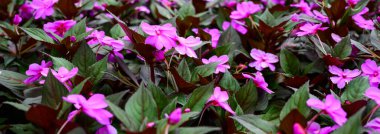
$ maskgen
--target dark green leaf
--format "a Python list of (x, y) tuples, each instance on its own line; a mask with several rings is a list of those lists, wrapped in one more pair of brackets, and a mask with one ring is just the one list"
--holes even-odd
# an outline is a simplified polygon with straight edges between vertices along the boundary
[(181, 6), (181, 7), (178, 11), (178, 15), (182, 18), (184, 18), (188, 16), (192, 16), (195, 15), (195, 9), (191, 2), (187, 2), (189, 3), (185, 3), (185, 5)]
[(20, 97), (24, 96), (23, 95), (22, 90), (26, 89), (27, 88), (25, 84), (23, 82), (27, 77), (28, 76), (19, 73), (5, 70), (0, 70), (0, 84), (9, 89), (15, 94)]
[(212, 82), (207, 85), (201, 86), (195, 89), (191, 95), (188, 101), (185, 105), (184, 108), (189, 108), (192, 110), (190, 111), (195, 111), (200, 112), (203, 108), (207, 101), (210, 97), (212, 94), (214, 90), (214, 82)]
[(164, 109), (169, 102), (169, 101), (162, 89), (157, 86), (150, 81), (147, 84), (147, 89), (150, 90), (154, 99), (157, 104), (158, 110), (160, 111)]
[(360, 0), (355, 6), (352, 10), (351, 15), (351, 16), (356, 14), (362, 11), (367, 5), (370, 0)]
[(107, 70), (107, 64), (108, 56), (105, 57), (101, 60), (97, 62), (89, 67), (91, 77), (95, 78), (94, 83), (96, 83), (100, 80), (101, 80), (104, 75), (104, 74)]
[(350, 117), (346, 123), (342, 126), (333, 132), (332, 134), (358, 134), (362, 133), (362, 129), (363, 129), (361, 124), (362, 120), (361, 119), (363, 112), (365, 108), (361, 108), (357, 113)]
[(88, 76), (88, 75), (91, 71), (90, 72), (89, 67), (95, 63), (96, 63), (96, 58), (95, 54), (90, 47), (86, 44), (81, 44), (81, 45), (75, 54), (73, 58), (73, 64), (79, 68), (79, 74), (83, 76)]
[(126, 112), (116, 105), (111, 102), (107, 100), (108, 105), (112, 112), (118, 120), (119, 119), (128, 129), (129, 130), (130, 130), (134, 128), (138, 128), (140, 126), (136, 126), (139, 124), (134, 124), (134, 122), (128, 118)]
[(237, 80), (231, 75), (229, 71), (226, 71), (223, 76), (221, 80), (220, 81), (220, 86), (224, 88), (224, 89), (231, 90), (235, 90), (235, 91), (239, 89), (240, 87), (240, 86)]
[(42, 29), (36, 28), (20, 28), (30, 36), (36, 40), (45, 42), (53, 44), (55, 43), (53, 39), (46, 34)]
[(350, 37), (348, 36), (346, 37), (344, 37), (334, 48), (334, 56), (336, 57), (340, 57), (338, 58), (343, 59), (350, 55), (352, 50), (352, 46), (350, 41)]
[(239, 35), (235, 29), (230, 26), (227, 30), (222, 33), (218, 41), (218, 45), (216, 46), (230, 45), (231, 45), (230, 51), (231, 49), (231, 51), (238, 50), (242, 50), (241, 40)]
[(118, 104), (120, 103), (122, 99), (128, 91), (128, 90), (124, 91), (123, 91), (109, 95), (106, 97), (106, 99), (114, 104), (120, 105)]
[(120, 26), (121, 25), (117, 24), (111, 28), (110, 33), (113, 38), (117, 38), (121, 37), (126, 36), (125, 32), (123, 30)]
[(205, 77), (209, 76), (215, 72), (216, 66), (220, 63), (216, 62), (213, 62), (215, 63), (210, 63), (208, 64), (195, 67), (194, 72), (195, 74), (192, 75), (193, 78), (192, 78), (194, 81), (194, 77), (198, 77), (198, 75), (200, 75), (204, 77)]
[(64, 37), (74, 36), (78, 36), (84, 33), (86, 33), (86, 18), (83, 19), (71, 28), (65, 33)]
[(25, 111), (25, 112), (29, 110), (30, 106), (26, 104), (22, 104), (13, 102), (6, 101), (8, 102), (3, 102), (3, 104), (7, 104), (12, 106), (20, 110)]
[(177, 70), (179, 74), (185, 81), (189, 82), (191, 79), (191, 73), (189, 69), (188, 65), (185, 59), (183, 59), (178, 66), (178, 69)]
[(255, 106), (257, 102), (258, 97), (258, 93), (255, 85), (254, 85), (252, 80), (250, 80), (250, 81), (238, 90), (235, 95), (236, 99), (238, 103), (244, 111), (252, 111)]
[(285, 49), (282, 49), (280, 53), (280, 63), (281, 67), (286, 74), (294, 76), (299, 74), (300, 61), (299, 60), (294, 54), (289, 51)]
[(75, 67), (74, 64), (73, 64), (69, 61), (63, 58), (56, 57), (52, 56), (50, 56), (52, 59), (55, 71), (56, 69), (57, 71), (60, 67), (64, 67), (69, 70), (70, 70)]
[(358, 77), (351, 81), (350, 81), (342, 95), (341, 98), (342, 101), (349, 100), (351, 102), (355, 102), (355, 101), (363, 99), (365, 91), (369, 88), (369, 82), (367, 78), (363, 77)]
[(251, 114), (247, 114), (247, 115), (236, 116), (230, 117), (233, 119), (238, 122), (250, 131), (256, 133), (256, 134), (260, 134), (275, 133), (276, 131), (276, 127), (271, 123), (267, 121), (263, 120), (255, 115)]
[(217, 127), (181, 127), (177, 129), (178, 134), (206, 134), (214, 131), (218, 131), (221, 129)]
[(292, 110), (297, 108), (306, 118), (310, 111), (310, 109), (306, 104), (306, 102), (309, 98), (309, 82), (307, 82), (297, 90), (289, 99), (285, 104), (285, 105), (281, 111), (280, 115), (280, 119), (282, 119)]
[(161, 118), (165, 118), (165, 114), (169, 114), (168, 115), (173, 111), (175, 110), (177, 102), (177, 98), (174, 98), (171, 102), (166, 105), (166, 107), (164, 107), (161, 113)]
[(56, 79), (54, 75), (50, 72), (49, 73), (45, 81), (45, 83), (42, 90), (42, 99), (41, 103), (46, 105), (54, 109), (58, 108), (62, 100), (62, 97), (66, 96), (68, 94), (68, 90), (61, 82)]
[(372, 30), (370, 37), (370, 39), (372, 46), (376, 47), (377, 50), (380, 50), (380, 42), (379, 35), (377, 30)]

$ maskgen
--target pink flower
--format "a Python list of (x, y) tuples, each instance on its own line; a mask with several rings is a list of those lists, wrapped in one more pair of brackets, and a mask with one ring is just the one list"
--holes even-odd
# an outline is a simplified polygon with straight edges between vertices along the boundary
[[(88, 115), (89, 116), (97, 120), (100, 124), (105, 125), (109, 125), (111, 124), (110, 119), (114, 116), (108, 111), (104, 109), (109, 106), (108, 105), (106, 102), (105, 96), (102, 94), (95, 94), (91, 96), (87, 101), (84, 96), (77, 94), (73, 94), (71, 95), (66, 96), (68, 97), (63, 97), (63, 101), (64, 100), (67, 102), (74, 104), (74, 105), (77, 110), (72, 111), (71, 113), (75, 113), (79, 111), (81, 111)], [(73, 115), (77, 115), (75, 114), (70, 114)]]
[[(211, 46), (214, 48), (216, 48), (218, 43), (218, 41), (221, 35), (221, 33), (218, 29), (214, 28), (214, 29), (205, 28), (204, 30), (203, 28), (203, 31), (211, 35), (211, 43), (212, 41)], [(197, 34), (198, 34), (198, 29), (192, 29), (193, 32)]]
[(223, 22), (222, 26), (223, 30), (227, 30), (230, 26), (240, 33), (243, 34), (247, 33), (247, 28), (243, 26), (245, 26), (245, 22), (244, 21), (232, 20), (231, 23), (226, 21), (224, 22)]
[(375, 133), (380, 132), (380, 118), (376, 118), (372, 120), (365, 125), (366, 126), (364, 127), (369, 129), (371, 133), (368, 134), (377, 134)]
[(178, 45), (174, 46), (175, 50), (180, 54), (182, 55), (186, 55), (190, 57), (197, 58), (197, 56), (195, 52), (192, 48), (193, 47), (200, 45), (202, 43), (199, 37), (195, 37), (195, 38), (192, 36), (190, 36), (186, 38), (180, 37), (177, 38), (177, 39), (179, 43)]
[(168, 123), (171, 125), (175, 125), (181, 120), (182, 114), (182, 109), (180, 108), (178, 108), (173, 111), (172, 112), (167, 118), (168, 118)]
[(322, 31), (326, 30), (328, 28), (326, 27), (322, 27), (321, 28), (322, 24), (317, 24), (307, 23), (305, 24), (300, 27), (298, 32), (296, 32), (297, 37), (298, 36), (313, 35), (317, 33), (317, 31), (321, 30)]
[(347, 120), (346, 115), (347, 115), (345, 111), (342, 109), (340, 101), (334, 97), (335, 96), (330, 94), (326, 96), (325, 102), (320, 101), (320, 100), (315, 98), (311, 98), (307, 101), (307, 105), (315, 109), (323, 110), (322, 111), (323, 113), (327, 113), (339, 126), (342, 126)]
[(260, 5), (256, 4), (255, 4), (251, 1), (247, 2), (242, 2), (237, 4), (236, 10), (231, 12), (230, 18), (233, 19), (237, 19), (235, 20), (242, 19), (249, 17), (250, 15), (255, 13), (261, 10), (261, 9)]
[(13, 19), (13, 24), (15, 25), (19, 25), (20, 22), (21, 24), (22, 18), (17, 14), (16, 14)]
[(34, 16), (35, 14), (35, 19), (39, 19), (40, 18), (44, 19), (48, 16), (49, 16), (53, 15), (54, 11), (54, 4), (59, 1), (57, 0), (33, 0), (31, 4), (30, 5), (31, 7), (35, 9), (35, 11)]
[(29, 84), (33, 82), (38, 80), (39, 79), (43, 76), (47, 77), (47, 76), (49, 72), (49, 67), (53, 66), (51, 61), (47, 62), (44, 61), (44, 60), (40, 63), (42, 64), (40, 65), (36, 63), (32, 63), (34, 64), (29, 65), (29, 69), (26, 71), (26, 75), (29, 76), (28, 78), (24, 80), (25, 85), (26, 84)]
[(104, 126), (98, 129), (95, 134), (117, 134), (117, 132), (116, 128), (115, 128), (111, 125), (104, 125)]
[(302, 0), (298, 3), (297, 4), (293, 4), (289, 5), (292, 7), (296, 7), (300, 10), (302, 10), (300, 11), (306, 14), (306, 15), (313, 16), (312, 12), (311, 11), (312, 8), (310, 7), (308, 3), (307, 3), (303, 0)]
[(113, 38), (106, 36), (101, 40), (101, 45), (105, 46), (109, 46), (110, 47), (115, 51), (121, 51), (124, 47), (124, 43), (122, 41), (113, 39)]
[(176, 5), (176, 4), (175, 0), (158, 0), (158, 2), (159, 2), (163, 5), (169, 7)]
[(44, 31), (45, 31), (49, 33), (53, 33), (59, 35), (57, 36), (63, 37), (66, 32), (73, 26), (76, 24), (76, 21), (72, 20), (58, 20), (60, 21), (50, 22), (46, 24), (45, 23), (43, 27)]
[(377, 86), (380, 82), (380, 67), (378, 66), (377, 65), (375, 61), (368, 59), (361, 65), (361, 69), (362, 71), (364, 76), (368, 76), (369, 80), (371, 86)]
[(295, 123), (293, 126), (293, 134), (307, 134), (305, 130), (299, 123)]
[(209, 64), (214, 62), (218, 62), (218, 66), (217, 64), (216, 69), (214, 73), (217, 74), (220, 72), (224, 73), (226, 70), (230, 68), (230, 67), (227, 62), (228, 62), (229, 58), (227, 55), (223, 55), (219, 57), (217, 56), (213, 56), (209, 59), (202, 59), (202, 62), (205, 64)]
[(34, 7), (33, 9), (29, 3), (27, 3), (23, 4), (22, 6), (20, 6), (18, 10), (21, 17), (25, 19), (28, 19), (32, 17), (33, 15)]
[(329, 18), (328, 17), (324, 15), (320, 12), (316, 10), (313, 10), (314, 16), (310, 16), (313, 17), (318, 20), (319, 20), (324, 23), (328, 23), (329, 22)]
[(347, 83), (348, 83), (354, 78), (360, 75), (362, 73), (357, 69), (352, 70), (346, 69), (343, 70), (335, 66), (329, 66), (329, 72), (332, 74), (337, 75), (329, 78), (332, 82), (333, 83), (338, 85), (336, 86), (340, 89), (344, 88)]
[[(261, 72), (256, 72), (258, 73), (246, 74), (242, 73), (244, 74), (242, 74), (245, 78), (252, 79), (255, 85), (260, 88), (264, 90), (265, 91), (270, 94), (275, 93), (269, 89), (268, 86), (268, 85), (265, 80)], [(251, 76), (253, 75), (256, 77)]]
[(140, 26), (144, 32), (148, 34), (149, 36), (146, 38), (145, 43), (154, 46), (159, 50), (161, 50), (164, 46), (166, 51), (172, 48), (176, 44), (174, 39), (177, 37), (176, 28), (171, 25), (170, 23), (162, 25), (163, 26), (157, 25), (150, 25), (144, 22), (142, 22)]
[(380, 89), (379, 89), (376, 87), (369, 87), (366, 91), (364, 95), (369, 98), (373, 100), (379, 105), (380, 105)]
[(337, 125), (332, 126), (328, 126), (321, 128), (321, 127), (318, 123), (314, 122), (313, 123), (312, 122), (307, 130), (308, 134), (329, 134), (336, 129), (340, 127)]
[(273, 64), (278, 62), (279, 61), (277, 56), (273, 54), (269, 53), (265, 53), (264, 51), (257, 49), (252, 49), (250, 53), (251, 57), (256, 61), (249, 63), (250, 68), (251, 67), (255, 67), (256, 70), (261, 71), (265, 68), (269, 67), (270, 70), (273, 71), (275, 70), (275, 66)]
[(78, 72), (78, 68), (76, 67), (69, 71), (69, 70), (64, 67), (60, 67), (57, 73), (55, 70), (52, 70), (52, 74), (61, 82), (64, 83), (75, 76)]
[[(90, 45), (94, 45), (98, 44), (102, 41), (105, 36), (105, 32), (103, 31), (94, 30), (90, 35), (86, 37), (86, 39), (90, 39), (87, 43)], [(92, 28), (86, 28), (86, 32), (88, 32), (92, 30)]]
[(361, 15), (363, 15), (369, 11), (369, 10), (366, 6), (362, 11), (352, 16), (353, 21), (354, 19), (355, 24), (364, 29), (369, 30), (373, 30), (375, 29), (374, 22), (371, 20), (367, 20)]
[(215, 87), (214, 90), (214, 92), (212, 96), (208, 99), (207, 103), (208, 103), (214, 106), (219, 106), (221, 107), (232, 114), (233, 115), (237, 114), (231, 109), (231, 108), (228, 104), (227, 99), (228, 101), (229, 97), (227, 91), (221, 91), (221, 88), (219, 87)]
[(347, 0), (348, 5), (353, 6), (354, 6), (361, 0)]
[[(237, 3), (237, 0), (223, 0), (223, 3), (222, 1), (221, 6), (225, 6), (230, 8), (234, 7)], [(214, 0), (206, 0), (210, 2)]]
[(149, 14), (150, 12), (150, 10), (145, 6), (139, 6), (134, 9), (139, 12), (143, 12)]
[(293, 15), (292, 13), (290, 20), (294, 22), (298, 22), (299, 20), (299, 16), (301, 16), (296, 13), (294, 13)]
[(94, 6), (93, 9), (101, 11), (104, 11), (106, 8), (107, 4), (106, 3), (100, 4), (98, 3), (100, 2), (94, 2)]

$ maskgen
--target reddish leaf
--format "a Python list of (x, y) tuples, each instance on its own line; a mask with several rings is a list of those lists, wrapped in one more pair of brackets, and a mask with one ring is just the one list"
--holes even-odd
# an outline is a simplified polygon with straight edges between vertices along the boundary
[(347, 114), (347, 118), (351, 117), (353, 115), (363, 107), (367, 105), (367, 101), (363, 100), (358, 100), (360, 101), (356, 101), (350, 104), (344, 104), (342, 107)]
[(185, 36), (186, 32), (192, 27), (198, 27), (200, 22), (200, 20), (201, 19), (190, 16), (186, 16), (184, 20), (182, 20), (179, 18), (176, 19), (177, 28), (180, 36)]
[(197, 87), (194, 84), (186, 82), (179, 74), (175, 68), (170, 68), (170, 72), (171, 72), (175, 80), (180, 92), (187, 94), (189, 94)]
[(323, 57), (323, 61), (327, 64), (325, 65), (334, 65), (339, 67), (343, 65), (345, 63), (337, 58), (333, 57), (330, 55), (326, 55)]
[(54, 133), (55, 131), (55, 124), (54, 126), (57, 116), (57, 111), (47, 106), (41, 105), (32, 105), (28, 111), (26, 113), (26, 119), (33, 123), (34, 124), (42, 128), (48, 133)]
[(298, 110), (294, 109), (281, 121), (280, 126), (280, 130), (286, 134), (293, 134), (293, 126), (295, 123), (299, 123), (303, 128), (305, 128), (307, 124), (307, 120), (306, 119)]
[(56, 4), (57, 6), (60, 10), (66, 17), (71, 19), (75, 17), (79, 10), (80, 9), (75, 6), (75, 4), (80, 0), (59, 0), (57, 4)]

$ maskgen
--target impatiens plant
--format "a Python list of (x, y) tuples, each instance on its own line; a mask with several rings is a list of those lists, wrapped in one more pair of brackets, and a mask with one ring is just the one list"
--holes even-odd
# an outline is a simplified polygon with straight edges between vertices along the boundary
[(0, 133), (10, 133), (85, 134), (89, 133), (102, 134), (195, 134), (218, 133), (228, 134), (243, 133), (272, 134), (342, 134), (379, 133), (380, 129), (380, 4), (380, 0), (0, 0), (0, 116)]

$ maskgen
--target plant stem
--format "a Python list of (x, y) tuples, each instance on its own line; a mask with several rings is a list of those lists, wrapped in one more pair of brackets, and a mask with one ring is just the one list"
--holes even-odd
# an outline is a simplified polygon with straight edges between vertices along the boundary
[(75, 113), (74, 112), (72, 116), (69, 115), (69, 117), (64, 123), (58, 131), (57, 134), (60, 134), (63, 130), (64, 128), (68, 123), (69, 122), (79, 113), (80, 113), (80, 110), (76, 110)]
[(211, 103), (208, 103), (204, 108), (201, 113), (200, 118), (198, 123), (198, 127), (200, 125), (203, 115), (207, 108), (208, 109), (211, 105)]
[(377, 106), (373, 108), (370, 112), (371, 113), (369, 113), (365, 116), (366, 117), (362, 119), (364, 119), (368, 118), (366, 122), (368, 123), (373, 115), (380, 107), (380, 105), (377, 105)]
[(167, 123), (164, 130), (164, 134), (168, 134), (169, 132), (170, 125), (168, 124)]

